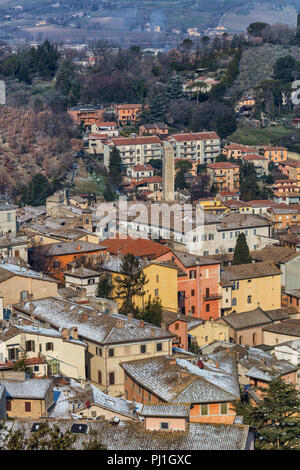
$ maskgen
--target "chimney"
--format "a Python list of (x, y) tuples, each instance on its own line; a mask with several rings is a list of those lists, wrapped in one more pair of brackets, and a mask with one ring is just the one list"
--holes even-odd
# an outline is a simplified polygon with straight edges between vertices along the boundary
[(140, 320), (140, 326), (139, 324), (140, 328), (144, 328), (144, 320)]
[(133, 320), (133, 314), (132, 313), (128, 313), (127, 318), (129, 321)]
[(124, 320), (122, 320), (118, 319), (116, 323), (116, 327), (119, 328), (123, 328), (124, 326), (124, 322), (125, 324)]
[(154, 337), (155, 335), (156, 330), (153, 328), (151, 328), (151, 336)]
[(79, 339), (78, 336), (78, 328), (76, 327), (71, 327), (70, 330), (70, 335), (71, 335), (73, 339), (77, 340)]
[(83, 312), (85, 313), (82, 313), (82, 320), (83, 322), (87, 322), (89, 317), (89, 316), (87, 312)]
[(165, 322), (161, 322), (161, 329), (166, 330), (167, 330), (167, 324)]
[(69, 329), (65, 328), (63, 328), (61, 332), (62, 335), (66, 341), (69, 339), (70, 333)]

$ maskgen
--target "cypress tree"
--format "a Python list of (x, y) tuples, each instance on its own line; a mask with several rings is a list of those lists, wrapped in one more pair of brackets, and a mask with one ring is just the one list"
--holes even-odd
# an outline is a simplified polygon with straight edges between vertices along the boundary
[(249, 248), (247, 244), (246, 237), (244, 233), (240, 233), (237, 240), (234, 253), (233, 264), (234, 265), (246, 264), (251, 263), (251, 257), (249, 252)]

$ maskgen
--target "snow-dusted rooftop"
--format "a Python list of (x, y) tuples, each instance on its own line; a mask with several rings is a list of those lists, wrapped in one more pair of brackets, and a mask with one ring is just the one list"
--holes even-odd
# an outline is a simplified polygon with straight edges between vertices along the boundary
[(201, 368), (184, 359), (176, 359), (176, 364), (166, 356), (159, 356), (161, 357), (142, 359), (123, 363), (120, 365), (131, 378), (144, 387), (163, 400), (170, 403), (203, 403), (238, 400), (240, 396), (239, 387), (234, 357), (229, 356), (222, 366), (209, 363), (203, 363), (205, 368)]
[(48, 379), (28, 379), (24, 381), (9, 381), (1, 380), (1, 384), (5, 386), (6, 390), (6, 396), (9, 398), (19, 398), (44, 399), (48, 391), (52, 384), (52, 380)]
[[(95, 310), (92, 307), (80, 305), (73, 302), (53, 297), (46, 298), (25, 303), (23, 307), (19, 305), (14, 306), (18, 312), (23, 312), (30, 316), (30, 303), (33, 308), (32, 312), (35, 318), (43, 322), (48, 322), (53, 327), (58, 329), (65, 328), (78, 327), (78, 335), (84, 340), (89, 340), (101, 344), (114, 344), (126, 342), (143, 341), (170, 339), (174, 336), (172, 334), (156, 326), (146, 323), (142, 326), (140, 321), (135, 319), (130, 319), (124, 315), (103, 313)], [(109, 308), (109, 303), (107, 300), (107, 305)]]

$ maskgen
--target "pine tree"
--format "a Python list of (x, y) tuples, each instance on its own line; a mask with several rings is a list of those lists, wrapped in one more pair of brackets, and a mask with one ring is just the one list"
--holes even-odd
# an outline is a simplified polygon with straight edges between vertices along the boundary
[(155, 298), (152, 300), (150, 296), (149, 298), (142, 309), (136, 309), (135, 316), (137, 318), (138, 318), (142, 319), (148, 323), (159, 326), (161, 326), (162, 318), (162, 308), (161, 301), (159, 298)]
[(300, 442), (299, 438), (300, 432), (300, 421), (298, 416), (300, 411), (300, 402), (299, 393), (292, 384), (288, 384), (279, 377), (270, 382), (267, 389), (259, 388), (263, 393), (261, 402), (256, 406), (246, 402), (243, 396), (241, 401), (235, 404), (236, 413), (243, 416), (244, 424), (249, 424), (255, 427), (257, 433), (256, 448), (263, 450), (288, 450), (292, 449), (296, 450), (300, 450)]
[(182, 98), (183, 96), (183, 92), (182, 81), (180, 77), (181, 76), (175, 75), (169, 79), (167, 83), (166, 94), (166, 98), (168, 102), (172, 100), (176, 100)]
[(117, 281), (115, 298), (122, 299), (123, 303), (121, 309), (122, 313), (133, 313), (135, 308), (133, 300), (134, 296), (138, 296), (142, 297), (144, 294), (144, 288), (148, 281), (143, 271), (139, 261), (134, 255), (129, 253), (123, 256), (121, 268), (121, 272), (124, 277), (120, 277)]
[(247, 244), (246, 237), (244, 233), (240, 233), (237, 239), (237, 240), (234, 252), (233, 265), (235, 265), (246, 264), (251, 263), (251, 257), (249, 252), (249, 248)]
[(165, 122), (166, 118), (166, 101), (165, 97), (160, 91), (156, 90), (155, 89), (149, 101), (149, 105), (148, 108), (145, 113), (144, 113), (148, 123), (163, 122)]
[(97, 294), (96, 292), (97, 297), (104, 298), (108, 299), (111, 298), (112, 288), (111, 282), (108, 275), (106, 274), (100, 278), (97, 289)]

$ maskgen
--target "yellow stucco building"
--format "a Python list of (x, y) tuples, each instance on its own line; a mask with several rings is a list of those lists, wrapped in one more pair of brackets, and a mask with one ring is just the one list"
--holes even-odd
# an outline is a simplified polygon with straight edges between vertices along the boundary
[(233, 313), (240, 313), (252, 310), (259, 306), (265, 311), (281, 308), (281, 271), (273, 263), (267, 262), (259, 262), (255, 263), (236, 265), (226, 267), (221, 274), (221, 283), (226, 284), (225, 288), (231, 290), (231, 306), (226, 310), (226, 314)]

